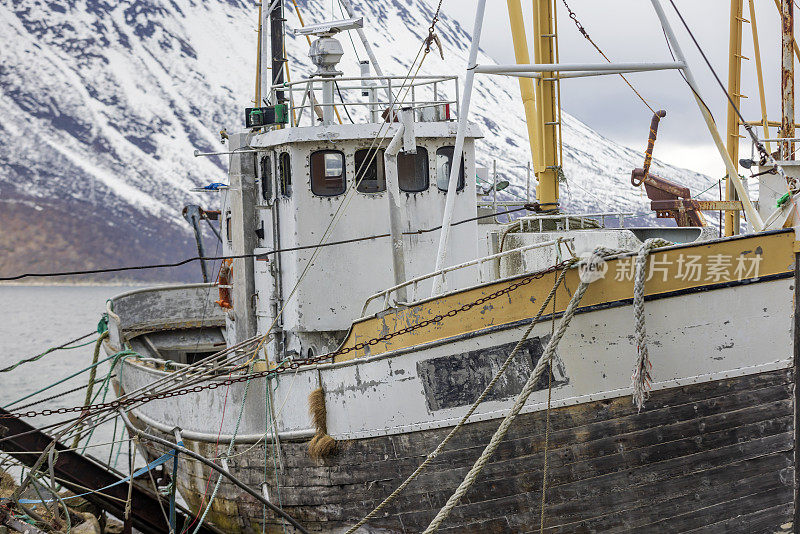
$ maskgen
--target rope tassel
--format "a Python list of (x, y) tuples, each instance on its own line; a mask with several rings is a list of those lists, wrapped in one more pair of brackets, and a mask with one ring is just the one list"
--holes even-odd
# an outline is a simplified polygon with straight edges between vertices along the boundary
[(634, 282), (633, 306), (635, 319), (635, 332), (637, 348), (637, 357), (632, 378), (632, 384), (633, 392), (632, 396), (633, 404), (641, 411), (652, 387), (652, 378), (650, 374), (652, 367), (649, 357), (646, 335), (644, 303), (644, 288), (646, 280), (648, 257), (652, 249), (673, 244), (665, 240), (655, 238), (646, 240), (639, 249), (636, 260), (636, 268)]
[(309, 402), (309, 413), (312, 419), (312, 423), (316, 429), (316, 433), (309, 443), (309, 455), (315, 459), (322, 459), (337, 453), (337, 443), (327, 432), (327, 419), (325, 402), (324, 389), (320, 387), (310, 393), (308, 398)]

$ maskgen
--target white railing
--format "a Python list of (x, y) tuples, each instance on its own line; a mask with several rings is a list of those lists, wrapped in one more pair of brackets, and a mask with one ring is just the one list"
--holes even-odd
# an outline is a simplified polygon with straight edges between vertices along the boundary
[(516, 219), (520, 224), (520, 231), (537, 231), (541, 232), (545, 231), (544, 226), (544, 221), (556, 221), (556, 229), (559, 231), (566, 231), (572, 229), (596, 228), (597, 221), (596, 219), (600, 218), (600, 227), (605, 228), (606, 217), (618, 219), (620, 229), (625, 227), (625, 217), (637, 215), (632, 212), (602, 212), (600, 213), (578, 214), (537, 215), (525, 216)]
[(435, 271), (409, 280), (401, 284), (393, 286), (371, 296), (366, 300), (362, 310), (361, 317), (366, 316), (367, 308), (372, 301), (383, 298), (383, 307), (380, 312), (390, 308), (391, 295), (400, 289), (411, 286), (412, 292), (410, 303), (417, 301), (419, 292), (419, 283), (437, 276), (442, 276), (443, 282), (447, 273), (473, 266), (478, 266), (478, 284), (485, 282), (482, 266), (487, 262), (497, 260), (508, 255), (525, 252), (530, 250), (552, 246), (556, 251), (558, 257), (562, 255), (561, 245), (565, 243), (568, 254), (575, 256), (567, 243), (572, 242), (574, 238), (559, 238), (554, 240), (534, 244), (508, 250)]
[[(321, 109), (332, 106), (336, 109), (341, 109), (340, 118), (347, 120), (345, 109), (366, 109), (369, 122), (384, 122), (383, 113), (392, 105), (395, 109), (410, 107), (421, 111), (427, 108), (435, 108), (434, 115), (439, 114), (439, 120), (448, 120), (458, 114), (459, 100), (458, 76), (426, 76), (418, 75), (410, 82), (404, 76), (315, 78), (301, 80), (272, 87), (272, 102), (276, 100), (276, 91), (282, 91), (289, 106), (289, 124), (294, 127), (301, 125), (305, 116), (307, 125), (312, 126), (317, 124), (314, 114), (315, 107)], [(323, 103), (324, 83), (335, 82), (333, 103)], [(387, 100), (386, 91), (392, 94), (392, 101)]]

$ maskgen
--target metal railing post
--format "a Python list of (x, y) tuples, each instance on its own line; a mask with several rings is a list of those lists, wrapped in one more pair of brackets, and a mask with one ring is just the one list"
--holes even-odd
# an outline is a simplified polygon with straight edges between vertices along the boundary
[[(459, 112), (457, 133), (451, 166), (443, 219), (435, 266), (435, 270), (441, 270), (446, 260), (450, 233), (450, 228), (457, 190), (458, 179), (462, 164), (462, 156), (473, 83), (475, 73), (472, 67), (476, 65), (485, 8), (486, 0), (478, 0), (475, 20), (464, 88), (464, 110)], [(443, 278), (435, 277), (431, 296), (435, 296), (441, 290)]]

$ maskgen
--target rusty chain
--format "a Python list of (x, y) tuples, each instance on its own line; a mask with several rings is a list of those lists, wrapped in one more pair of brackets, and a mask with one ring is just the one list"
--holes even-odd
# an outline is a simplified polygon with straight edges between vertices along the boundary
[(441, 55), (443, 60), (443, 52), (441, 43), (438, 37), (435, 33), (435, 27), (439, 19), (439, 15), (443, 1), (444, 0), (439, 0), (437, 8), (431, 21), (428, 35), (425, 40), (425, 53), (426, 55), (430, 52), (431, 46), (435, 41), (439, 49)]
[(512, 292), (548, 274), (572, 265), (577, 260), (571, 259), (559, 263), (547, 269), (534, 273), (519, 280), (502, 289), (463, 305), (415, 324), (375, 338), (346, 347), (316, 357), (299, 360), (286, 360), (277, 368), (203, 384), (161, 392), (147, 394), (135, 397), (117, 399), (113, 401), (82, 406), (2, 414), (0, 419), (13, 418), (28, 418), (73, 413), (84, 413), (89, 416), (102, 411), (124, 408), (136, 404), (141, 404), (213, 389), (259, 378), (271, 378), (288, 371), (330, 360), (337, 356), (360, 350), (368, 346), (374, 346), (398, 336), (403, 335), (456, 316), (473, 308)]

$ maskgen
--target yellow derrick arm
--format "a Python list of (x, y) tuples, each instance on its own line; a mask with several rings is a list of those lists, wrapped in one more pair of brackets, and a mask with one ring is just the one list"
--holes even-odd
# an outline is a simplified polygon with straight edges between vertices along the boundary
[[(527, 124), (532, 160), (538, 181), (537, 196), (538, 202), (546, 207), (556, 207), (559, 197), (558, 172), (560, 160), (559, 154), (560, 106), (557, 102), (558, 86), (558, 73), (550, 73), (535, 82), (529, 78), (519, 77), (520, 88)], [(532, 0), (533, 7), (535, 63), (557, 63), (557, 49), (555, 15), (552, 0)], [(507, 0), (509, 17), (516, 60), (518, 64), (530, 64), (530, 60), (523, 16), (520, 0)]]
[[(538, 129), (539, 122), (534, 93), (534, 82), (532, 78), (518, 77), (520, 89), (527, 124), (531, 155), (535, 173), (541, 168), (540, 139), (541, 135)], [(526, 35), (522, 10), (520, 0), (507, 0), (509, 17), (516, 61), (519, 64), (530, 64), (529, 50)]]

